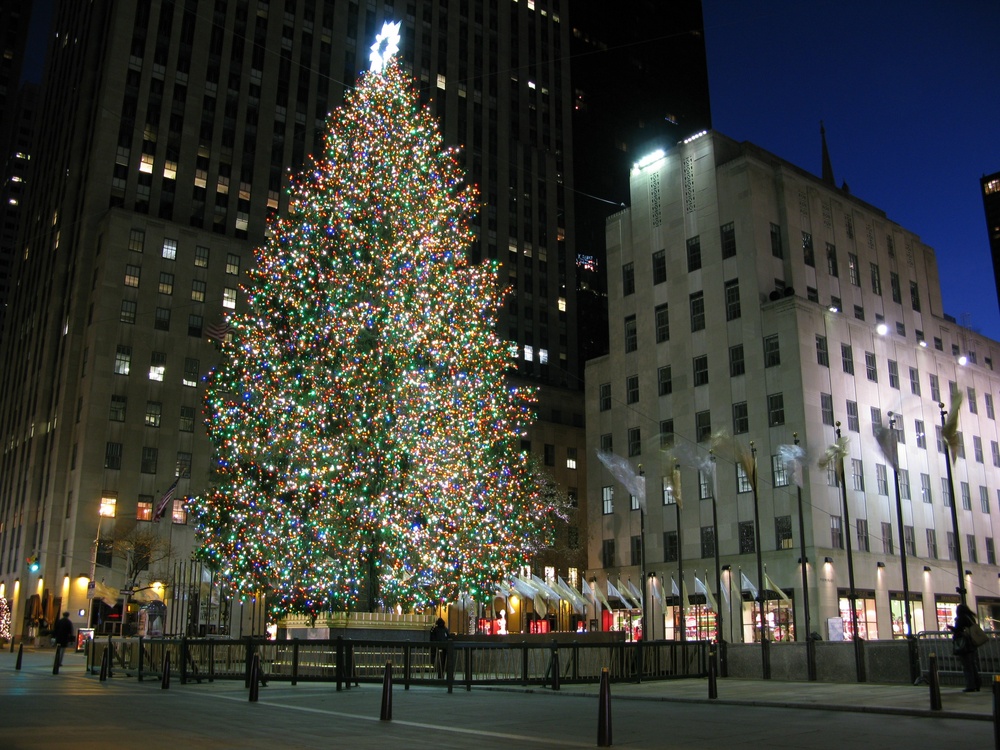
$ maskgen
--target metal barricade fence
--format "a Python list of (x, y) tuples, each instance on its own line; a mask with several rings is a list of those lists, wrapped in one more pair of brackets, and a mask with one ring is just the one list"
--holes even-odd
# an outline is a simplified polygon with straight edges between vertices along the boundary
[[(952, 631), (925, 631), (917, 634), (917, 644), (920, 668), (920, 681), (927, 682), (929, 675), (929, 657), (931, 653), (936, 654), (938, 671), (942, 685), (958, 685), (963, 683), (962, 665), (958, 657), (954, 654)], [(976, 653), (979, 673), (988, 681), (992, 681), (993, 676), (1000, 675), (1000, 636), (990, 631), (988, 642), (978, 648)]]
[(260, 667), (267, 680), (328, 682), (375, 683), (383, 680), (386, 664), (391, 662), (394, 681), (410, 684), (441, 683), (434, 654), (440, 648), (451, 655), (455, 682), (471, 684), (545, 684), (552, 678), (553, 648), (559, 649), (559, 678), (564, 683), (597, 681), (606, 666), (613, 681), (658, 680), (707, 676), (708, 641), (664, 641), (641, 643), (610, 642), (590, 643), (499, 642), (454, 640), (437, 645), (421, 641), (328, 640), (204, 639), (129, 638), (92, 640), (87, 655), (87, 673), (98, 674), (105, 649), (109, 651), (115, 676), (143, 679), (161, 678), (165, 655), (169, 654), (172, 672), (180, 682), (249, 679), (249, 664), (254, 654), (258, 654)]

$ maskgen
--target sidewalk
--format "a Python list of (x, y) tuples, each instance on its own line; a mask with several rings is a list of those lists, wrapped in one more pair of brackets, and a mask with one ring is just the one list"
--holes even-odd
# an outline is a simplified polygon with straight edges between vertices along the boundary
[[(684, 679), (635, 683), (615, 682), (609, 687), (613, 701), (632, 700), (804, 709), (984, 720), (993, 720), (992, 685), (987, 682), (979, 693), (963, 693), (961, 686), (944, 686), (940, 688), (942, 711), (932, 711), (930, 707), (930, 689), (928, 685), (919, 686), (860, 683), (789, 682), (785, 681), (718, 678), (717, 683), (717, 699), (708, 699), (708, 679)], [(560, 693), (581, 696), (598, 696), (599, 685), (562, 685)], [(480, 688), (490, 690), (517, 690), (554, 692), (549, 688), (517, 688), (496, 686)]]

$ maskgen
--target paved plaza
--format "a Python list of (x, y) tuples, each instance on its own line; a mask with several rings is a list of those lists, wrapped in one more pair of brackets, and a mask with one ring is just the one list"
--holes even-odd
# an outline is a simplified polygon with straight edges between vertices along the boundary
[[(105, 682), (85, 674), (83, 654), (68, 653), (59, 675), (52, 675), (53, 649), (25, 650), (20, 671), (15, 670), (16, 653), (0, 652), (0, 748), (7, 750), (63, 748), (77, 750), (130, 746), (146, 748), (274, 748), (297, 747), (455, 749), (597, 747), (598, 685), (565, 685), (562, 690), (476, 687), (470, 693), (457, 686), (450, 695), (444, 687), (393, 688), (391, 721), (380, 721), (382, 685), (364, 685), (337, 693), (333, 684), (272, 682), (259, 690), (259, 701), (251, 704), (242, 680), (181, 685), (175, 677), (166, 691), (158, 681), (116, 677)], [(990, 691), (965, 695), (958, 687), (942, 688), (942, 711), (930, 711), (928, 687), (759, 681), (719, 679), (718, 699), (709, 701), (707, 679), (611, 685), (612, 741), (616, 748), (801, 748), (843, 750), (845, 742), (885, 748), (936, 749), (959, 742), (980, 747), (993, 747), (993, 699)]]

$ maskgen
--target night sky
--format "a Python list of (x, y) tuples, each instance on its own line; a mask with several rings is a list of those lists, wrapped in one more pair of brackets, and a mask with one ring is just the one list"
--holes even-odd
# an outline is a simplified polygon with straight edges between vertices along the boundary
[[(1000, 317), (979, 187), (981, 175), (1000, 170), (1000, 3), (995, 0), (962, 0), (954, 3), (926, 0), (703, 0), (714, 128), (735, 139), (750, 141), (815, 174), (820, 172), (819, 121), (824, 121), (837, 184), (846, 181), (854, 195), (886, 212), (889, 218), (917, 234), (937, 252), (945, 311), (991, 339), (1000, 340)], [(27, 78), (38, 80), (45, 35), (33, 30)], [(37, 29), (47, 21), (51, 0), (37, 0), (33, 26)]]
[(928, 0), (703, 0), (714, 128), (738, 141), (747, 140), (816, 175), (821, 169), (819, 122), (823, 119), (837, 185), (845, 179), (854, 195), (886, 212), (888, 218), (915, 233), (937, 253), (945, 312), (990, 338), (1000, 341), (1000, 317), (979, 183), (982, 174), (1000, 171), (1000, 3), (995, 0), (963, 0), (951, 3)]

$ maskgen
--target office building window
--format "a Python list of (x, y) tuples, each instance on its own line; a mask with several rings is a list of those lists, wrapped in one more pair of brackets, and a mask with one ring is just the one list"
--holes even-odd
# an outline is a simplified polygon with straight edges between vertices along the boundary
[(977, 436), (973, 436), (974, 454), (975, 461), (979, 463), (984, 463), (984, 457), (982, 441), (981, 437)]
[(642, 558), (642, 544), (640, 535), (634, 535), (630, 537), (630, 565), (640, 565)]
[(622, 265), (622, 274), (623, 296), (629, 296), (635, 292), (634, 263), (630, 262)]
[(850, 283), (854, 286), (860, 286), (860, 273), (858, 256), (852, 253), (848, 253)]
[(106, 442), (106, 451), (104, 467), (107, 469), (120, 469), (122, 457), (122, 444), (117, 442)]
[(862, 460), (858, 459), (851, 459), (853, 486), (855, 490), (864, 491), (864, 486), (863, 467)]
[(160, 425), (162, 413), (162, 403), (157, 401), (147, 401), (145, 416), (145, 424), (146, 426), (158, 428)]
[(995, 419), (994, 404), (992, 396), (989, 392), (984, 395), (985, 408), (986, 410), (986, 415), (989, 419), (993, 420)]
[(117, 345), (114, 369), (115, 374), (128, 375), (130, 371), (131, 355), (131, 346)]
[(184, 499), (174, 499), (172, 503), (172, 510), (171, 519), (173, 524), (184, 525), (187, 521), (187, 513)]
[(193, 432), (195, 419), (195, 411), (194, 407), (181, 406), (180, 410), (179, 431), (182, 432)]
[(908, 470), (902, 469), (898, 469), (897, 473), (900, 487), (900, 495), (901, 499), (910, 499), (910, 486)]
[(138, 287), (140, 282), (140, 276), (141, 270), (138, 265), (133, 265), (127, 264), (125, 273), (124, 284), (127, 287)]
[(994, 541), (993, 537), (985, 537), (986, 559), (986, 563), (989, 565), (996, 565), (996, 557)]
[(913, 311), (920, 312), (921, 308), (920, 302), (919, 289), (917, 282), (911, 280), (910, 285), (911, 303)]
[(971, 494), (969, 482), (962, 481), (960, 484), (960, 491), (962, 499), (962, 506), (964, 510), (971, 510)]
[(936, 530), (932, 528), (926, 529), (927, 553), (928, 558), (933, 560), (938, 558), (938, 550), (936, 534)]
[(805, 265), (811, 267), (815, 267), (814, 248), (812, 234), (805, 232), (801, 232), (802, 240), (803, 257)]
[(901, 291), (900, 278), (898, 274), (894, 272), (890, 272), (890, 282), (891, 294), (893, 302), (901, 304), (902, 300)]
[(121, 304), (120, 321), (127, 324), (134, 324), (136, 319), (137, 302), (127, 300), (123, 300)]
[(783, 487), (789, 485), (789, 474), (785, 462), (780, 454), (771, 455), (772, 481), (773, 487)]
[[(900, 380), (899, 376), (898, 363), (893, 360), (888, 360), (889, 386), (898, 390), (900, 387)], [(866, 367), (867, 365), (867, 359), (868, 355), (866, 352)], [(874, 354), (872, 354), (872, 362), (874, 362)], [(869, 375), (869, 380), (873, 379)]]
[(847, 374), (854, 375), (854, 367), (852, 346), (847, 344), (841, 344), (842, 360), (842, 365), (843, 371)]
[(639, 402), (639, 380), (638, 375), (633, 375), (626, 378), (626, 402), (629, 404), (633, 404)]
[(770, 227), (770, 240), (772, 255), (777, 258), (783, 258), (783, 253), (782, 244), (781, 227), (771, 222)]
[(696, 236), (687, 240), (687, 251), (688, 271), (691, 272), (702, 268), (702, 264), (700, 238)]
[(877, 491), (879, 495), (887, 496), (889, 493), (887, 465), (883, 464), (876, 464)]
[(613, 506), (614, 490), (613, 486), (607, 485), (602, 487), (602, 509), (604, 516), (613, 513)]
[(857, 402), (850, 400), (846, 400), (847, 425), (849, 431), (858, 432), (860, 431), (859, 411)]
[(742, 344), (738, 344), (729, 348), (730, 377), (736, 377), (745, 374), (744, 348)]
[(839, 277), (836, 250), (834, 245), (826, 242), (827, 264), (828, 272), (831, 277)]
[(738, 463), (735, 465), (737, 478), (737, 487), (738, 493), (745, 493), (752, 492), (753, 488), (751, 483), (750, 478), (742, 464)]
[(157, 330), (169, 331), (170, 325), (170, 319), (171, 313), (169, 308), (158, 307), (155, 309), (154, 328)]
[(653, 253), (652, 258), (652, 272), (654, 285), (664, 283), (667, 278), (666, 265), (665, 250), (660, 250)]
[(658, 368), (658, 393), (660, 396), (669, 395), (672, 393), (672, 376), (671, 367), (670, 365)]
[(604, 452), (609, 453), (613, 452), (613, 437), (611, 433), (606, 433), (600, 435), (600, 450)]
[(635, 315), (628, 315), (624, 321), (624, 347), (626, 353), (636, 351), (637, 347), (637, 327)]
[(894, 555), (894, 546), (891, 523), (887, 522), (881, 522), (881, 528), (883, 553), (889, 555)]
[(175, 467), (175, 477), (182, 478), (190, 477), (191, 471), (192, 454), (189, 452), (177, 452)]
[[(869, 381), (874, 382), (878, 382), (877, 370), (875, 354), (871, 352), (865, 352), (866, 374)], [(897, 375), (897, 382), (895, 387), (898, 388), (898, 372)]]
[(111, 400), (109, 417), (109, 421), (124, 422), (125, 420), (127, 397), (123, 395), (112, 395)]
[(870, 545), (868, 525), (867, 519), (857, 519), (856, 523), (857, 539), (857, 547), (858, 551), (866, 552), (870, 551)]
[(820, 366), (829, 367), (829, 354), (828, 350), (827, 337), (818, 335), (816, 335), (816, 350), (817, 362)]
[(607, 411), (611, 409), (612, 398), (611, 397), (611, 383), (602, 383), (599, 387), (599, 405), (600, 411)]
[(694, 386), (708, 385), (709, 380), (707, 359), (707, 354), (693, 358), (693, 382)]
[(196, 387), (200, 376), (199, 371), (200, 367), (199, 360), (194, 358), (185, 358), (184, 371), (182, 381), (182, 385), (186, 387)]
[(137, 521), (153, 521), (153, 496), (149, 495), (139, 495), (137, 503), (136, 516)]
[(701, 534), (701, 558), (714, 558), (715, 554), (715, 539), (714, 528), (711, 526), (704, 526), (700, 528)]
[(710, 410), (695, 413), (696, 441), (701, 442), (711, 439), (711, 425)]
[(769, 394), (767, 398), (769, 425), (774, 426), (783, 425), (785, 420), (783, 401), (783, 393)]
[(154, 447), (143, 447), (141, 454), (141, 473), (155, 474), (157, 470), (158, 454), (158, 449)]
[(736, 253), (736, 249), (735, 230), (733, 221), (720, 226), (720, 232), (722, 255), (723, 259), (735, 257)]
[(236, 288), (227, 288), (229, 287), (223, 289), (223, 296), (222, 307), (229, 309), (235, 309), (238, 297), (238, 292)]
[(134, 228), (130, 230), (130, 234), (128, 248), (131, 251), (142, 253), (144, 249), (144, 244), (145, 234), (144, 230)]
[(162, 258), (169, 260), (176, 260), (177, 250), (177, 240), (168, 238), (163, 240), (162, 251)]
[(821, 393), (821, 414), (823, 424), (834, 426), (833, 398), (831, 394)]
[(756, 552), (756, 545), (754, 521), (739, 521), (738, 526), (739, 550), (741, 554), (749, 554)]
[(574, 446), (568, 446), (566, 449), (566, 460), (565, 464), (567, 469), (571, 469), (575, 470), (577, 467), (577, 448)]
[(870, 263), (870, 271), (872, 292), (875, 294), (880, 296), (882, 293), (879, 266), (875, 263)]
[(604, 539), (602, 542), (602, 563), (605, 568), (609, 568), (614, 567), (616, 563), (615, 558), (615, 539)]
[(163, 381), (165, 371), (166, 353), (153, 351), (151, 354), (150, 366), (148, 376), (150, 380)]
[(910, 380), (911, 392), (913, 395), (920, 396), (921, 392), (919, 374), (918, 368), (908, 367)]
[(714, 495), (713, 482), (714, 472), (710, 470), (698, 469), (699, 489), (699, 500), (713, 499)]
[(733, 434), (743, 434), (749, 432), (748, 421), (748, 412), (747, 401), (737, 402), (732, 405), (733, 419)]
[(792, 519), (790, 515), (775, 516), (774, 522), (776, 546), (776, 550), (792, 549), (793, 545), (792, 524)]
[(204, 302), (206, 297), (206, 282), (197, 279), (192, 281), (191, 300), (199, 302)]
[(831, 542), (831, 547), (835, 549), (843, 549), (844, 545), (843, 540), (842, 520), (840, 516), (831, 515), (830, 518)]
[(931, 399), (936, 403), (940, 403), (941, 399), (940, 384), (938, 376), (935, 374), (929, 374), (929, 381), (931, 393)]
[(732, 321), (741, 317), (741, 311), (739, 285), (738, 279), (734, 279), (725, 282), (725, 287), (724, 291), (726, 310), (726, 317), (727, 321)]
[(705, 329), (705, 317), (704, 296), (703, 292), (699, 291), (690, 295), (689, 301), (691, 324), (691, 331), (693, 332)]
[(203, 333), (203, 316), (195, 314), (190, 314), (188, 322), (188, 336), (197, 338), (201, 338)]
[(158, 288), (159, 293), (167, 295), (171, 295), (173, 291), (174, 279), (174, 274), (165, 272), (160, 272)]
[(664, 303), (655, 307), (656, 342), (660, 343), (668, 341), (670, 336), (668, 304)]
[(913, 526), (904, 526), (904, 542), (907, 554), (914, 557), (916, 556), (915, 545), (915, 532)]
[(207, 268), (209, 259), (209, 248), (204, 246), (196, 246), (195, 252), (194, 265), (197, 267)]
[(227, 253), (227, 259), (225, 273), (231, 275), (238, 275), (240, 270), (240, 259), (239, 255), (232, 253)]
[(772, 367), (780, 365), (780, 355), (779, 338), (777, 334), (765, 336), (763, 341), (764, 355), (764, 367)]
[(628, 452), (630, 457), (641, 455), (641, 437), (640, 428), (636, 427), (628, 429)]
[(980, 485), (979, 490), (981, 512), (985, 514), (990, 514), (989, 492), (986, 486)]
[(663, 531), (664, 559), (665, 562), (676, 562), (678, 559), (678, 536), (676, 531)]
[(971, 387), (967, 387), (967, 399), (969, 411), (972, 414), (978, 414), (977, 396), (975, 388)]
[(932, 504), (932, 496), (930, 475), (926, 473), (920, 473), (921, 485), (921, 497), (924, 503)]

